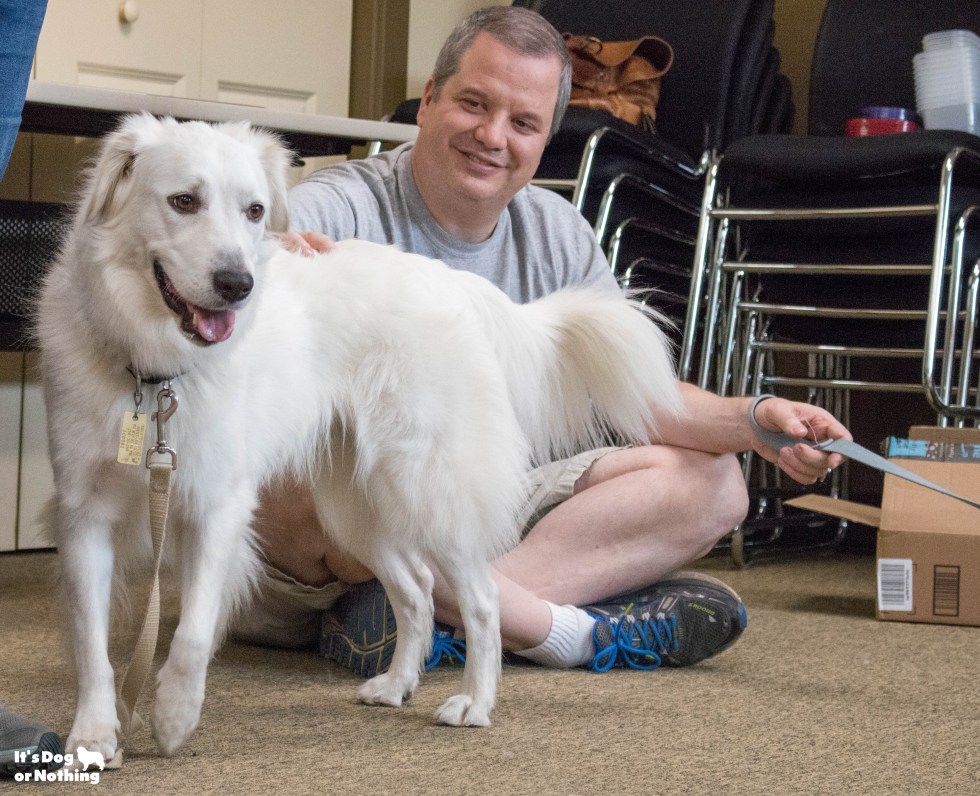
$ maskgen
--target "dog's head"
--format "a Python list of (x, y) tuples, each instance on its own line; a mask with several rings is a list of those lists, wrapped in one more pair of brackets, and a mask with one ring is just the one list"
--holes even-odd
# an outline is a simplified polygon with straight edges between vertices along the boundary
[(103, 244), (112, 248), (112, 260), (130, 271), (140, 295), (129, 298), (151, 316), (174, 322), (186, 338), (201, 346), (226, 340), (233, 332), (237, 311), (245, 305), (251, 293), (267, 233), (287, 230), (286, 177), (290, 154), (274, 136), (243, 123), (212, 125), (201, 122), (183, 123), (142, 114), (125, 118), (119, 128), (105, 139), (89, 179), (78, 222), (98, 231)]

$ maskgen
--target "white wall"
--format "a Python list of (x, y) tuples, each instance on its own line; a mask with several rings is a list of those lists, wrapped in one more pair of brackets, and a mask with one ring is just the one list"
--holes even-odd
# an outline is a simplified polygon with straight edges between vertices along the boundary
[(495, 2), (491, 0), (411, 0), (409, 23), (407, 84), (407, 98), (420, 97), (425, 84), (431, 74), (438, 51), (455, 25), (469, 14), (481, 7), (492, 5), (509, 5), (509, 2)]

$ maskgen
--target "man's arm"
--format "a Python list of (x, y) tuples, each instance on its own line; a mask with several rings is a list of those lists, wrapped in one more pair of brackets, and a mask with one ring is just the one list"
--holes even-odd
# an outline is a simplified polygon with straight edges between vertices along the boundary
[[(356, 231), (356, 219), (350, 198), (336, 182), (342, 176), (336, 168), (333, 172), (330, 167), (315, 173), (291, 188), (288, 193), (288, 200), (291, 230), (296, 230), (316, 232), (337, 240), (353, 237)], [(348, 179), (351, 184), (356, 185), (353, 179)]]
[[(675, 446), (715, 453), (735, 453), (753, 450), (768, 461), (778, 466), (795, 480), (805, 484), (814, 483), (844, 460), (839, 454), (828, 454), (800, 444), (777, 450), (764, 445), (753, 432), (748, 413), (754, 397), (720, 397), (688, 383), (679, 383), (686, 412), (678, 418), (661, 412), (657, 413), (659, 442)], [(852, 439), (850, 432), (827, 411), (809, 404), (774, 398), (757, 404), (755, 408), (755, 420), (765, 428), (798, 438), (820, 441), (830, 438)]]

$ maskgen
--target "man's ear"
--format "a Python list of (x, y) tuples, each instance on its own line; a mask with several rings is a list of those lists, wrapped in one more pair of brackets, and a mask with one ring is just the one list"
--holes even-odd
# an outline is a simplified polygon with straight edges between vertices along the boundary
[(428, 107), (435, 99), (435, 83), (434, 78), (430, 77), (424, 87), (416, 119), (416, 123), (421, 127), (421, 122)]

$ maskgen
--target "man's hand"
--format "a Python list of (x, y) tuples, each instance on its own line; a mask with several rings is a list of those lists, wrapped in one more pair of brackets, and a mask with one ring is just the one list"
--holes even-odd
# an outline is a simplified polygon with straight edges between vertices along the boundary
[[(770, 398), (755, 405), (755, 420), (764, 428), (814, 442), (820, 442), (828, 438), (852, 440), (850, 432), (832, 415), (821, 408), (804, 403), (794, 402), (779, 398)], [(822, 452), (804, 444), (789, 446), (776, 450), (766, 445), (753, 434), (753, 449), (766, 460), (776, 465), (799, 483), (810, 484), (823, 479), (829, 471), (840, 465), (844, 459), (840, 454)]]
[(305, 257), (312, 257), (319, 253), (327, 253), (334, 247), (335, 243), (331, 238), (321, 233), (313, 232), (302, 232), (290, 231), (286, 233), (273, 235), (287, 251), (300, 254)]

